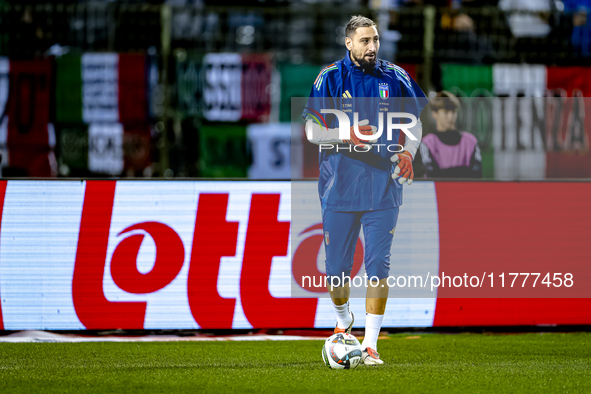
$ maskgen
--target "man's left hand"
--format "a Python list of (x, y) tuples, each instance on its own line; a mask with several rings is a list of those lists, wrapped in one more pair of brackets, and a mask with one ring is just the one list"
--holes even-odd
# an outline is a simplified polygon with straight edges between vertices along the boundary
[(408, 185), (412, 184), (414, 177), (414, 173), (412, 165), (412, 155), (408, 151), (404, 151), (391, 157), (391, 161), (397, 164), (392, 175), (392, 179), (400, 178), (398, 183), (403, 184), (406, 180)]

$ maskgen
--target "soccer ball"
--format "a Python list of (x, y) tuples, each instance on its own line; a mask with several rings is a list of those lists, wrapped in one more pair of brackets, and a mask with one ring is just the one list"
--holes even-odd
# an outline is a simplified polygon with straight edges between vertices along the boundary
[(325, 365), (333, 369), (353, 369), (357, 367), (361, 361), (362, 357), (361, 345), (354, 335), (343, 333), (339, 333), (333, 335), (326, 340), (322, 347), (322, 357)]

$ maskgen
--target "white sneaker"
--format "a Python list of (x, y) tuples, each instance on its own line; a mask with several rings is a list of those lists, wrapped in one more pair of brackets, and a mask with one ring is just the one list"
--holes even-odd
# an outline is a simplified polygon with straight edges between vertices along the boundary
[(371, 348), (367, 348), (363, 350), (362, 355), (362, 360), (365, 365), (381, 365), (385, 362), (381, 360), (379, 355), (377, 351)]

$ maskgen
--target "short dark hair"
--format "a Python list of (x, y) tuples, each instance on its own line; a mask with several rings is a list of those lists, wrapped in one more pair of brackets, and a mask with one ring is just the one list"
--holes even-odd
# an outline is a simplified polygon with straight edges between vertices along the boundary
[(351, 17), (351, 18), (346, 26), (345, 33), (346, 37), (352, 38), (358, 28), (363, 27), (367, 27), (376, 26), (376, 23), (370, 19), (361, 15), (357, 15)]
[(430, 99), (430, 104), (431, 110), (436, 112), (440, 109), (444, 109), (447, 111), (457, 111), (461, 105), (460, 102), (456, 96), (449, 92), (444, 90), (437, 93), (434, 98)]

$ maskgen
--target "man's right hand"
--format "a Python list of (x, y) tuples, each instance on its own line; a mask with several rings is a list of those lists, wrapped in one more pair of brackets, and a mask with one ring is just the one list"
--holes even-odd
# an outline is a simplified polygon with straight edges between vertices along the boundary
[[(354, 126), (350, 126), (350, 136), (351, 138), (347, 140), (343, 140), (344, 143), (348, 143), (354, 145), (363, 147), (365, 146), (364, 142), (369, 142), (372, 138), (365, 139), (361, 139), (355, 134), (354, 130)], [(358, 123), (359, 131), (362, 135), (371, 136), (375, 133), (375, 127), (369, 126), (369, 120), (365, 119)]]

